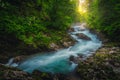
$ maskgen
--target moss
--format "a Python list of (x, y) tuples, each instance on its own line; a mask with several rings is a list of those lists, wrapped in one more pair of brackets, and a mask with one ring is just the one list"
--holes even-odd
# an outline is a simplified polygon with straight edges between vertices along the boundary
[(32, 73), (32, 77), (37, 80), (52, 80), (53, 78), (53, 76), (50, 76), (53, 74), (42, 72), (41, 72), (37, 70), (36, 70)]
[[(118, 70), (120, 67), (120, 51), (119, 47), (115, 47), (117, 48), (115, 50), (114, 46), (111, 45), (111, 46), (104, 47), (98, 50), (97, 53), (86, 60), (82, 62), (79, 63), (77, 71), (77, 75), (80, 76), (81, 80), (119, 80), (120, 78), (119, 76), (120, 72), (115, 71)], [(109, 53), (110, 50), (115, 51), (114, 53)]]

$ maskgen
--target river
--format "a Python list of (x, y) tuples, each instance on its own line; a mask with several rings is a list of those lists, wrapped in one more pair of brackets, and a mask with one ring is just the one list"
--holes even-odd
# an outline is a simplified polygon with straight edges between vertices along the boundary
[[(101, 47), (102, 43), (98, 38), (96, 34), (90, 33), (90, 31), (84, 27), (84, 23), (80, 25), (76, 25), (72, 26), (74, 30), (73, 32), (69, 32), (68, 34), (77, 41), (75, 45), (68, 47), (70, 48), (59, 50), (54, 52), (50, 52), (42, 54), (37, 54), (30, 57), (24, 61), (19, 64), (15, 63), (12, 63), (13, 59), (11, 59), (7, 65), (13, 66), (23, 70), (24, 71), (31, 73), (35, 70), (39, 70), (44, 72), (57, 73), (68, 73), (74, 70), (78, 64), (74, 62), (69, 60), (69, 59), (71, 55), (75, 57), (79, 57), (79, 55), (83, 55), (85, 59), (87, 57), (88, 57), (94, 53), (95, 53), (96, 50)], [(78, 37), (79, 36), (75, 35), (80, 33), (83, 33), (84, 34), (90, 38), (92, 39), (90, 40), (84, 40)]]

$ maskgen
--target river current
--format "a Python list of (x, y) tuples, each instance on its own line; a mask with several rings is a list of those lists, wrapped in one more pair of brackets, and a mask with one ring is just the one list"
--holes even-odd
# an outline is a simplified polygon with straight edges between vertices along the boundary
[[(74, 30), (73, 32), (69, 32), (69, 35), (71, 35), (71, 37), (77, 41), (75, 45), (68, 47), (70, 48), (60, 50), (53, 52), (46, 53), (42, 54), (41, 53), (39, 54), (34, 55), (28, 58), (24, 61), (19, 64), (15, 63), (12, 63), (13, 59), (13, 58), (6, 64), (12, 66), (13, 66), (23, 70), (24, 71), (31, 73), (35, 70), (39, 70), (44, 72), (57, 73), (68, 73), (74, 70), (78, 64), (74, 62), (69, 60), (71, 55), (75, 57), (79, 57), (79, 55), (83, 55), (84, 57), (88, 57), (94, 53), (97, 49), (101, 47), (102, 43), (98, 38), (96, 34), (91, 33), (89, 30), (84, 27), (84, 22), (83, 24), (77, 25), (72, 26)], [(82, 33), (90, 38), (92, 39), (90, 40), (85, 40), (80, 38), (75, 34), (80, 34), (78, 33)]]

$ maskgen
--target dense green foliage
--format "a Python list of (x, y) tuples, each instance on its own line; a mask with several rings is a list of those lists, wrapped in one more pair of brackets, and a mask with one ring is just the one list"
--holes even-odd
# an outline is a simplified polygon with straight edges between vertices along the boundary
[(104, 0), (89, 0), (89, 4), (90, 4), (88, 8), (89, 11), (88, 11), (86, 20), (91, 27), (96, 29), (100, 31), (105, 33), (106, 35), (106, 36), (115, 41), (115, 40), (119, 41), (120, 39), (119, 33), (120, 31), (120, 0), (108, 0), (110, 1)]
[(28, 0), (30, 1), (24, 0), (0, 0), (0, 36), (1, 38), (5, 37), (8, 38), (8, 36), (13, 36), (22, 41), (26, 44), (30, 44), (34, 46), (34, 47), (41, 46), (47, 46), (52, 42), (57, 42), (61, 40), (63, 38), (64, 34), (66, 31), (70, 26), (74, 19), (75, 15), (76, 2), (77, 0), (72, 1), (70, 0), (62, 0), (64, 1), (58, 0)]

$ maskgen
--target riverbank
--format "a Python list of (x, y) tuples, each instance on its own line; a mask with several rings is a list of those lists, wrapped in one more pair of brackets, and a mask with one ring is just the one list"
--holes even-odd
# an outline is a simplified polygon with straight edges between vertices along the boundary
[[(1, 75), (0, 79), (2, 80), (6, 80), (10, 79), (15, 80), (19, 79), (22, 80), (49, 80), (47, 79), (52, 80), (76, 80), (75, 77), (79, 78), (78, 80), (94, 80), (92, 79), (99, 80), (103, 79), (106, 80), (118, 80), (120, 79), (119, 74), (120, 76), (119, 68), (120, 70), (120, 48), (118, 44), (119, 43), (106, 43), (103, 47), (98, 50), (95, 54), (88, 58), (84, 61), (80, 61), (79, 64), (74, 73), (76, 75), (72, 77), (72, 75), (70, 74), (67, 75), (59, 74), (52, 75), (48, 73), (36, 71), (33, 72), (33, 74), (29, 74), (25, 72), (19, 70), (15, 68), (10, 67), (6, 67), (2, 65), (0, 65), (0, 77)], [(9, 75), (10, 73), (10, 77)]]
[(0, 63), (7, 63), (9, 59), (14, 57), (21, 56), (28, 56), (38, 53), (46, 52), (55, 51), (59, 49), (66, 48), (73, 45), (75, 43), (75, 39), (74, 41), (67, 32), (62, 33), (65, 35), (58, 35), (62, 37), (62, 39), (56, 42), (52, 42), (47, 46), (42, 46), (36, 47), (29, 45), (24, 44), (23, 42), (15, 38), (9, 39), (8, 38), (8, 37), (3, 39), (2, 37), (0, 41), (2, 42), (1, 43), (0, 48), (1, 48), (0, 53), (1, 51), (0, 59)]
[[(109, 43), (109, 42), (105, 44), (104, 45), (104, 46), (99, 49), (96, 53), (84, 61), (79, 61), (79, 64), (74, 73), (66, 75), (60, 74), (51, 75), (51, 74), (43, 72), (35, 71), (34, 70), (33, 74), (29, 74), (25, 72), (19, 70), (15, 68), (9, 67), (5, 67), (4, 65), (0, 65), (0, 77), (1, 75), (0, 79), (2, 80), (6, 80), (10, 79), (14, 80), (18, 79), (23, 80), (49, 80), (47, 79), (52, 80), (76, 80), (77, 77), (77, 80), (94, 80), (92, 79), (99, 80), (103, 79), (105, 80), (109, 80), (107, 79), (114, 80), (119, 80), (120, 78), (119, 76), (120, 72), (119, 73), (120, 66), (119, 61), (120, 63), (120, 51), (119, 44), (117, 43), (111, 43), (113, 42)], [(10, 75), (12, 76), (9, 76)]]
[(77, 74), (81, 79), (82, 80), (103, 80), (101, 79), (108, 80), (119, 80), (120, 78), (119, 76), (120, 72), (119, 73), (120, 65), (120, 48), (118, 44), (119, 43), (106, 43), (108, 44), (104, 44), (104, 46), (98, 50), (95, 54), (84, 61), (79, 63), (77, 70)]
[[(103, 46), (95, 53), (91, 56), (84, 60), (80, 60), (76, 63), (78, 63), (78, 67), (72, 72), (68, 74), (64, 75), (66, 74), (59, 74), (61, 73), (54, 74), (42, 72), (35, 70), (34, 70), (32, 74), (30, 74), (28, 73), (15, 68), (9, 67), (2, 65), (0, 65), (1, 66), (0, 70), (1, 68), (0, 76), (3, 76), (1, 77), (0, 78), (2, 80), (6, 80), (10, 79), (14, 80), (18, 79), (23, 80), (94, 80), (92, 79), (98, 80), (105, 79), (103, 80), (111, 79), (115, 79), (119, 80), (120, 79), (118, 75), (120, 74), (119, 70), (120, 66), (119, 62), (120, 60), (119, 61), (120, 54), (119, 56), (120, 50), (120, 48), (118, 43), (108, 42), (104, 42)], [(17, 59), (18, 61), (20, 57), (16, 57)], [(24, 60), (24, 56), (23, 55), (21, 59), (23, 58)], [(109, 77), (113, 75), (114, 75), (114, 77)], [(100, 36), (99, 34), (98, 36)], [(81, 37), (80, 35), (79, 37)]]

